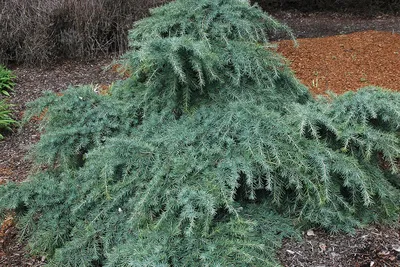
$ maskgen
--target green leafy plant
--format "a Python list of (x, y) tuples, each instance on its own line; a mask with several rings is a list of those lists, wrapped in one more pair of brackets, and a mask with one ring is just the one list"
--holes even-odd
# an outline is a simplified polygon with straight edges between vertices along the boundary
[(61, 97), (51, 92), (32, 104), (27, 119), (45, 111), (41, 139), (32, 152), (37, 171), (27, 182), (20, 184), (11, 183), (0, 187), (0, 213), (15, 209), (23, 235), (29, 242), (31, 252), (49, 257), (48, 266), (276, 266), (275, 251), (284, 236), (297, 236), (296, 227), (315, 225), (334, 231), (343, 230), (348, 231), (371, 222), (397, 220), (400, 210), (400, 186), (397, 160), (400, 156), (399, 134), (400, 124), (400, 94), (376, 88), (364, 88), (358, 92), (314, 100), (305, 86), (298, 82), (284, 60), (268, 42), (269, 33), (275, 31), (291, 32), (257, 7), (240, 0), (178, 0), (152, 11), (150, 17), (137, 23), (130, 35), (132, 50), (124, 57), (132, 77), (115, 83), (106, 96), (96, 94), (91, 86), (67, 89)]
[[(0, 131), (9, 130), (11, 130), (11, 125), (16, 123), (17, 122), (10, 117), (11, 112), (10, 107), (5, 101), (6, 100), (1, 100), (0, 103)], [(5, 137), (0, 133), (0, 140), (1, 140)]]
[(9, 96), (9, 92), (12, 91), (15, 84), (13, 81), (16, 77), (13, 75), (11, 70), (9, 70), (3, 66), (0, 65), (0, 94), (2, 94), (8, 96)]

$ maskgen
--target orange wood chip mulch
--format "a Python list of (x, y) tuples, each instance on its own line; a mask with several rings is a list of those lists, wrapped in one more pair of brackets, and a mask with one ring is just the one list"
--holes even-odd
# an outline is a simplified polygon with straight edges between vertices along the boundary
[(7, 249), (4, 246), (5, 243), (7, 243), (6, 241), (8, 234), (9, 230), (14, 227), (14, 223), (15, 223), (13, 214), (9, 214), (0, 226), (0, 258), (6, 255), (7, 254), (3, 251)]
[(291, 67), (297, 76), (303, 83), (307, 85), (314, 94), (323, 94), (329, 90), (339, 94), (343, 93), (350, 90), (356, 90), (364, 86), (373, 85), (390, 89), (400, 91), (400, 35), (389, 32), (367, 31), (344, 35), (340, 35), (321, 38), (314, 38), (298, 39), (299, 46), (294, 48), (293, 41), (280, 41), (278, 51), (289, 60)]

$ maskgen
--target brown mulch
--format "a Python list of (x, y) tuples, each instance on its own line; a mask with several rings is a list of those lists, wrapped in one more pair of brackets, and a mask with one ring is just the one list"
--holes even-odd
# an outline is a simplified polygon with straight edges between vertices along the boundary
[(297, 77), (305, 84), (316, 94), (320, 94), (329, 90), (339, 94), (351, 90), (355, 90), (368, 85), (375, 85), (400, 91), (400, 34), (388, 32), (366, 31), (343, 35), (333, 36), (321, 38), (298, 39), (299, 47), (294, 47), (292, 41), (284, 41), (280, 42), (278, 51), (282, 53), (290, 62), (291, 67), (294, 71)]
[[(395, 52), (400, 52), (400, 18), (385, 16), (370, 18), (361, 18), (331, 13), (304, 14), (293, 12), (283, 12), (274, 15), (291, 26), (299, 37), (316, 37), (338, 35), (326, 38), (308, 39), (299, 39), (300, 48), (294, 48), (290, 41), (281, 41), (279, 51), (289, 59), (296, 74), (315, 94), (324, 93), (327, 89), (340, 93), (370, 84), (382, 86), (400, 90), (400, 56)], [(400, 266), (400, 230), (385, 226), (372, 226), (366, 229), (357, 230), (354, 235), (337, 234), (331, 235), (321, 230), (315, 229), (311, 232), (305, 233), (303, 241), (286, 240), (278, 255), (284, 266), (334, 267)], [(119, 77), (115, 73), (103, 71), (103, 67), (112, 63), (110, 58), (90, 63), (67, 61), (46, 69), (19, 67), (13, 69), (18, 78), (16, 88), (11, 100), (14, 105), (16, 119), (20, 119), (26, 107), (26, 103), (35, 99), (47, 90), (58, 92), (66, 89), (68, 85), (89, 84), (109, 84)], [(36, 125), (33, 121), (21, 130), (17, 130), (7, 135), (5, 140), (0, 142), (0, 184), (6, 180), (25, 181), (32, 164), (24, 159), (30, 147), (40, 139)], [(36, 258), (29, 257), (24, 244), (19, 241), (11, 214), (0, 228), (0, 266), (42, 266), (46, 260), (40, 257)], [(342, 34), (361, 30), (369, 31), (347, 35)]]

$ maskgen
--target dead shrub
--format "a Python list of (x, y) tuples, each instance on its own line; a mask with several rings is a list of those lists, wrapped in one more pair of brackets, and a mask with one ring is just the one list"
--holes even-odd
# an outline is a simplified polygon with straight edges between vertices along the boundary
[(12, 62), (34, 64), (46, 63), (61, 58), (88, 59), (110, 53), (119, 53), (127, 49), (127, 32), (135, 21), (147, 15), (149, 8), (162, 4), (168, 0), (88, 0), (84, 1), (76, 0), (0, 0), (0, 37), (0, 63), (7, 64)]

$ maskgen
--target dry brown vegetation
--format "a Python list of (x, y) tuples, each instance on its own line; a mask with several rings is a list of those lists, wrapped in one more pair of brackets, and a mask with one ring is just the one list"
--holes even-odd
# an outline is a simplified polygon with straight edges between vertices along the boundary
[[(127, 49), (128, 44), (127, 39), (128, 30), (132, 28), (133, 22), (147, 15), (149, 9), (172, 0), (55, 0), (0, 0), (0, 64), (17, 63), (25, 63), (33, 65), (48, 63), (61, 58), (80, 59), (91, 59), (112, 53), (119, 54)], [(252, 3), (257, 2), (267, 11), (271, 11), (275, 9), (297, 9), (305, 11), (326, 10), (342, 11), (347, 10), (359, 12), (388, 12), (395, 13), (400, 10), (400, 0), (339, 0), (335, 1), (327, 0), (251, 0)]]
[(100, 55), (112, 52), (120, 52), (127, 49), (127, 33), (135, 21), (147, 15), (149, 8), (162, 4), (167, 0), (89, 0), (85, 1), (75, 0), (0, 0), (0, 63), (21, 62), (32, 64), (45, 63), (60, 58), (94, 58)]

